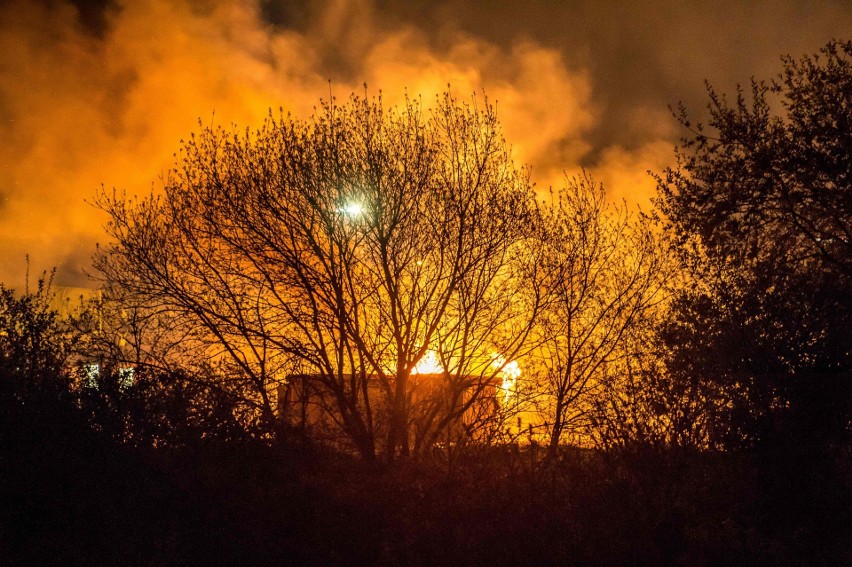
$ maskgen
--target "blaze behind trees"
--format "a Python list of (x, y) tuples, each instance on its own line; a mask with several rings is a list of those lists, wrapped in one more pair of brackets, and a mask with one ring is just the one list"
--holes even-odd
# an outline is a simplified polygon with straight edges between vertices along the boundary
[[(232, 378), (219, 385), (227, 390), (239, 382), (244, 400), (275, 430), (275, 389), (290, 374), (312, 375), (331, 396), (340, 428), (363, 457), (406, 455), (429, 447), (482, 396), (491, 394), (501, 368), (491, 365), (495, 351), (511, 361), (521, 354), (543, 302), (536, 248), (529, 246), (536, 215), (535, 195), (527, 171), (514, 166), (491, 104), (478, 98), (464, 105), (445, 93), (428, 115), (413, 99), (398, 108), (384, 109), (381, 99), (352, 97), (344, 105), (328, 100), (307, 121), (271, 116), (257, 132), (207, 128), (184, 144), (161, 194), (133, 201), (115, 192), (101, 192), (97, 204), (112, 217), (107, 229), (115, 242), (99, 252), (95, 265), (106, 281), (152, 309), (165, 309), (204, 332), (193, 337), (209, 357), (229, 366)], [(430, 350), (440, 360), (445, 384), (444, 407), (412, 415), (410, 376)]]

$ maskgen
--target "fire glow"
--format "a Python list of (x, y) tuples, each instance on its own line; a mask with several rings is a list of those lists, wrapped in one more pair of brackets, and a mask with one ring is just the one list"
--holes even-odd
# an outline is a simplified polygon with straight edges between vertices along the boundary
[(508, 403), (515, 391), (518, 379), (521, 374), (521, 370), (517, 361), (508, 361), (501, 355), (494, 355), (494, 359), (492, 363), (492, 367), (497, 368), (499, 376), (502, 378), (502, 383), (498, 386), (498, 390), (503, 399), (503, 403)]
[(411, 373), (417, 375), (437, 375), (445, 373), (445, 369), (441, 363), (436, 353), (432, 350), (428, 350), (412, 370)]

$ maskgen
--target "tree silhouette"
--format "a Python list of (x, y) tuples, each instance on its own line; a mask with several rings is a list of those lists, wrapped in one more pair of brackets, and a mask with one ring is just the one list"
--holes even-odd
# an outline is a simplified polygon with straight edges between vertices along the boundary
[(553, 458), (565, 433), (574, 433), (573, 441), (587, 444), (590, 427), (590, 411), (606, 389), (615, 387), (613, 376), (627, 372), (628, 362), (638, 354), (625, 348), (625, 343), (664, 300), (669, 267), (661, 240), (651, 229), (648, 219), (631, 215), (626, 206), (606, 203), (603, 187), (587, 177), (569, 180), (566, 188), (554, 192), (549, 204), (543, 205), (539, 235), (547, 299), (538, 327), (542, 341), (536, 357), (542, 380), (544, 415), (549, 424), (549, 456)]
[[(218, 386), (241, 396), (275, 430), (275, 390), (296, 374), (319, 384), (334, 408), (330, 415), (361, 455), (371, 459), (379, 449), (389, 457), (427, 448), (483, 396), (494, 395), (493, 383), (502, 368), (494, 363), (497, 352), (505, 364), (520, 353), (540, 307), (535, 251), (526, 246), (535, 202), (527, 174), (513, 165), (492, 107), (485, 100), (462, 105), (446, 93), (428, 116), (410, 99), (401, 108), (385, 109), (380, 100), (351, 97), (345, 105), (328, 100), (308, 121), (271, 117), (258, 132), (241, 133), (209, 128), (183, 145), (176, 168), (166, 178), (163, 194), (136, 201), (104, 191), (97, 202), (112, 217), (108, 229), (115, 242), (99, 252), (95, 263), (105, 280), (151, 310), (169, 313), (193, 330), (185, 338), (203, 350), (207, 359), (229, 369)], [(434, 379), (441, 384), (440, 411), (426, 405), (416, 416), (412, 373), (429, 352), (441, 362)]]
[[(740, 90), (733, 104), (710, 88), (710, 129), (697, 125), (680, 150), (678, 168), (668, 170), (659, 180), (660, 204), (693, 278), (690, 288), (682, 291), (662, 335), (671, 348), (669, 367), (682, 380), (699, 380), (719, 411), (715, 441), (736, 446), (782, 440), (807, 445), (847, 437), (851, 420), (849, 354), (852, 350), (849, 304), (850, 272), (852, 265), (852, 157), (852, 42), (829, 42), (817, 55), (796, 60), (785, 57), (783, 75), (769, 84), (753, 81), (750, 100)], [(774, 98), (780, 99), (782, 112), (773, 112), (770, 102)], [(690, 129), (692, 124), (681, 110), (681, 122)]]
[(21, 294), (0, 284), (0, 396), (2, 400), (4, 417), (12, 420), (4, 426), (16, 427), (13, 416), (19, 411), (32, 412), (46, 419), (61, 406), (70, 405), (73, 384), (70, 366), (74, 336), (73, 329), (60, 319), (59, 314), (51, 306), (53, 295), (51, 288), (52, 279), (44, 276), (39, 279), (35, 290), (27, 289)]

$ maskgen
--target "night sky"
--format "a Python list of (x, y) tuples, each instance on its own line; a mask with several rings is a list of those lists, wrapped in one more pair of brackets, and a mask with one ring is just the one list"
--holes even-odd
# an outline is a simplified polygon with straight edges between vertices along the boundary
[(771, 78), (780, 71), (780, 56), (812, 53), (832, 38), (846, 38), (852, 28), (852, 5), (848, 0), (747, 2), (601, 1), (434, 2), (234, 0), (4, 1), (0, 7), (0, 281), (16, 287), (23, 283), (26, 253), (31, 256), (31, 273), (56, 265), (58, 285), (86, 286), (84, 272), (106, 219), (86, 203), (101, 185), (146, 195), (171, 163), (180, 140), (203, 124), (251, 126), (259, 124), (271, 106), (306, 117), (321, 98), (344, 98), (353, 91), (381, 94), (388, 105), (400, 101), (405, 89), (428, 104), (448, 85), (460, 99), (483, 91), (494, 102), (517, 161), (529, 165), (541, 189), (584, 167), (607, 186), (608, 196), (646, 205), (655, 185), (645, 172), (672, 164), (672, 148), (681, 134), (667, 107), (682, 102), (700, 118), (706, 105), (705, 79), (727, 94), (752, 77)]

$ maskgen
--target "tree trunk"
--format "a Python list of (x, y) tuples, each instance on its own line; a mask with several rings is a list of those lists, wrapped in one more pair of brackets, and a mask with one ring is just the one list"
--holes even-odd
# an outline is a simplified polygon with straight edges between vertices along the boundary
[(410, 452), (408, 434), (407, 389), (408, 375), (402, 374), (397, 376), (394, 394), (390, 411), (390, 415), (388, 437), (388, 444), (386, 449), (388, 460), (393, 460), (398, 456), (407, 457)]
[(546, 458), (546, 462), (551, 462), (556, 459), (563, 426), (564, 399), (560, 395), (556, 402), (553, 429), (552, 427)]
[(372, 436), (364, 435), (355, 439), (356, 447), (362, 460), (366, 462), (371, 462), (375, 461), (376, 457), (375, 444)]

